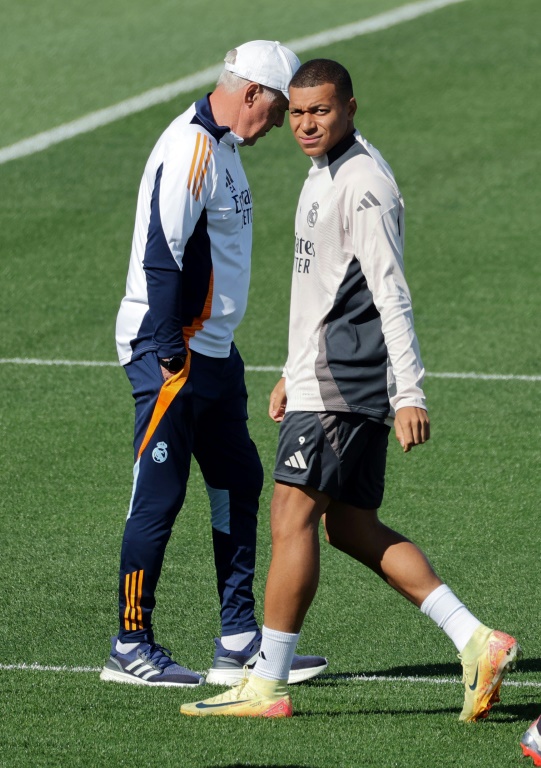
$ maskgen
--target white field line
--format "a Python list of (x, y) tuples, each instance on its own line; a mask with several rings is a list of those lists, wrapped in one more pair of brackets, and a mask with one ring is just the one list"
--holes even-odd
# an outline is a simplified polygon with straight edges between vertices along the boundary
[(534, 382), (541, 381), (541, 375), (529, 375), (507, 374), (487, 374), (471, 372), (426, 372), (427, 377), (447, 379), (464, 379), (485, 380), (508, 381), (514, 380), (521, 381), (527, 381)]
[(50, 360), (33, 358), (0, 358), (0, 364), (29, 365), (54, 366), (71, 366), (94, 367), (119, 367), (119, 363), (112, 361), (87, 361), (83, 360), (79, 361), (54, 359)]
[[(536, 382), (541, 382), (541, 375), (497, 374), (489, 374), (470, 372), (426, 372), (426, 378), (473, 380), (517, 381)], [(72, 360), (25, 358), (0, 358), (0, 364), (53, 366), (65, 366), (70, 367), (74, 366), (89, 367), (120, 367), (118, 362), (110, 361), (98, 361)], [(248, 372), (267, 372), (282, 373), (283, 367), (278, 366), (254, 366), (246, 365), (244, 369)]]
[(28, 664), (24, 663), (18, 664), (0, 664), (0, 671), (23, 671), (46, 672), (59, 672), (82, 673), (96, 673), (101, 671), (101, 668), (96, 667), (78, 666), (71, 667), (62, 665), (63, 666), (57, 666), (41, 665), (37, 663)]
[[(347, 682), (386, 682), (399, 683), (404, 682), (418, 684), (433, 684), (437, 685), (450, 684), (463, 684), (461, 678), (447, 677), (405, 676), (364, 675), (331, 675), (333, 674), (322, 677), (346, 681)], [(522, 688), (541, 688), (541, 682), (537, 681), (508, 680), (504, 680), (501, 685)]]
[[(155, 88), (106, 108), (94, 112), (77, 119), (0, 149), (0, 164), (44, 150), (51, 146), (133, 114), (140, 112), (155, 105), (169, 101), (181, 94), (190, 92), (215, 81), (221, 72), (223, 64), (217, 64), (171, 83)], [(293, 40), (285, 44), (297, 53), (385, 29), (416, 18), (450, 5), (465, 2), (465, 0), (425, 0), (421, 2), (411, 3), (378, 15), (316, 34)]]
[[(333, 679), (348, 682), (355, 682), (368, 683), (372, 682), (426, 684), (442, 685), (447, 684), (462, 685), (462, 680), (458, 677), (397, 676), (377, 675), (348, 675), (344, 674), (336, 675), (323, 675), (321, 679)], [(59, 666), (41, 665), (37, 663), (29, 664), (21, 663), (19, 664), (0, 664), (0, 671), (14, 671), (80, 673), (97, 673), (101, 672), (101, 667), (77, 666)], [(541, 688), (541, 681), (515, 680), (504, 680), (502, 685), (521, 688)], [(204, 671), (198, 674), (205, 675)]]

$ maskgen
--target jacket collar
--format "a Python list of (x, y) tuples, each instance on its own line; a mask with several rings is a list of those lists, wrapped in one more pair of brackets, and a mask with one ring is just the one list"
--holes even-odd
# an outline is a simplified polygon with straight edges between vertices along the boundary
[(198, 123), (203, 127), (218, 141), (222, 140), (226, 134), (230, 132), (230, 128), (226, 126), (218, 126), (215, 121), (211, 109), (209, 99), (210, 93), (206, 95), (206, 96), (195, 102), (195, 114), (193, 121)]

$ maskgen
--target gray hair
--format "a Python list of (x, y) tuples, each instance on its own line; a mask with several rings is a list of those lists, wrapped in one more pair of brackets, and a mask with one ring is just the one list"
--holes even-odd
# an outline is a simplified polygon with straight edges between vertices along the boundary
[[(225, 69), (224, 69), (220, 75), (217, 82), (217, 86), (221, 86), (227, 93), (234, 93), (246, 86), (247, 80)], [(282, 94), (281, 92), (259, 84), (265, 99), (270, 102), (277, 101)], [(237, 48), (228, 51), (224, 59), (225, 63), (235, 64), (237, 53)]]

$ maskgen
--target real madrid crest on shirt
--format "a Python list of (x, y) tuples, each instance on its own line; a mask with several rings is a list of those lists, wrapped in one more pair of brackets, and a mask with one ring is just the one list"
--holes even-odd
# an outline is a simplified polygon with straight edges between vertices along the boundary
[(307, 222), (310, 227), (314, 227), (317, 220), (318, 216), (319, 203), (314, 202), (307, 216)]

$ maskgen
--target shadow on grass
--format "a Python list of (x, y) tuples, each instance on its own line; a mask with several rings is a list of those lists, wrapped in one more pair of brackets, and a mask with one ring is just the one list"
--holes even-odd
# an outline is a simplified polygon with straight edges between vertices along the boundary
[(293, 713), (293, 718), (299, 718), (319, 716), (332, 717), (356, 716), (354, 717), (379, 715), (388, 716), (425, 716), (446, 714), (451, 715), (457, 715), (457, 708), (438, 708), (436, 707), (428, 709), (416, 708), (405, 709), (390, 708), (379, 708), (359, 707), (359, 709), (344, 709), (328, 711), (323, 709), (319, 710), (312, 709)]
[[(414, 665), (397, 666), (374, 671), (368, 670), (352, 670), (325, 674), (304, 683), (305, 686), (338, 687), (344, 682), (353, 681), (356, 677), (365, 680), (371, 678), (375, 681), (379, 678), (383, 680), (390, 677), (407, 679), (416, 678), (444, 678), (448, 680), (453, 677), (460, 684), (462, 671), (460, 665), (455, 663), (444, 663), (440, 664)], [(337, 717), (351, 715), (398, 715), (407, 716), (444, 714), (457, 715), (456, 708), (404, 709), (381, 709), (370, 709), (327, 711), (308, 710), (294, 713), (294, 717), (319, 716)], [(515, 723), (521, 721), (529, 723), (538, 717), (541, 712), (541, 703), (533, 702), (518, 704), (499, 703), (488, 718), (489, 722), (500, 723)], [(520, 678), (521, 674), (541, 672), (541, 658), (519, 660), (518, 669)]]
[[(345, 709), (329, 711), (324, 709), (318, 710), (313, 709), (300, 712), (294, 712), (293, 717), (303, 718), (308, 717), (316, 717), (372, 716), (376, 715), (389, 716), (412, 716), (416, 717), (421, 716), (448, 715), (454, 720), (458, 720), (459, 708), (453, 707), (413, 708), (376, 708), (362, 707), (358, 709)], [(541, 704), (521, 704), (507, 705), (499, 703), (491, 712), (487, 720), (488, 723), (498, 724), (523, 722), (529, 725), (541, 712)], [(464, 724), (464, 727), (481, 726), (486, 722), (481, 720), (474, 724)]]
[(363, 678), (372, 677), (376, 678), (399, 677), (459, 677), (461, 674), (461, 668), (459, 663), (445, 663), (441, 664), (417, 665), (409, 665), (390, 667), (385, 669), (371, 670), (368, 669), (340, 671), (323, 674), (303, 684), (329, 683), (338, 682), (342, 680), (350, 680), (357, 677)]
[[(460, 663), (452, 663), (395, 666), (386, 669), (372, 670), (351, 670), (325, 674), (304, 683), (303, 685), (316, 685), (337, 683), (343, 680), (350, 680), (355, 677), (366, 678), (372, 677), (376, 678), (397, 677), (450, 677), (461, 678), (462, 672)], [(522, 674), (530, 672), (541, 672), (541, 658), (522, 659), (518, 662), (517, 671)]]
[(527, 658), (525, 659), (520, 659), (517, 664), (517, 669), (521, 672), (541, 672), (541, 658)]
[(541, 703), (532, 703), (504, 705), (500, 703), (491, 713), (489, 719), (499, 723), (523, 721), (529, 724), (538, 717), (541, 712)]

